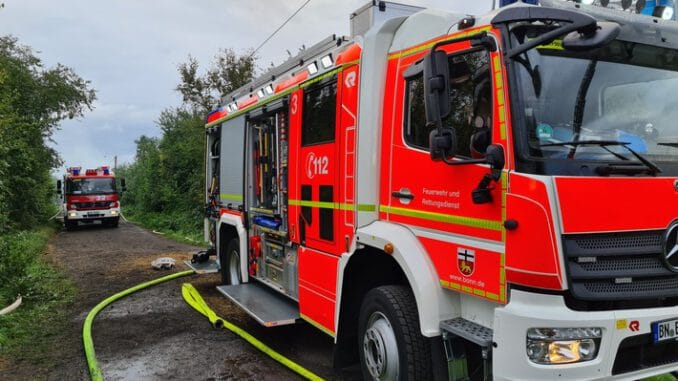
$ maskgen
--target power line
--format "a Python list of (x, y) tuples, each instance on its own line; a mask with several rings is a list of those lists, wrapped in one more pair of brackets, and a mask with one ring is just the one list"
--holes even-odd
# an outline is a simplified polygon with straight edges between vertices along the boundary
[(254, 56), (255, 53), (261, 49), (265, 43), (266, 43), (279, 31), (307, 5), (311, 0), (306, 0), (300, 7), (281, 24), (274, 32), (270, 35), (254, 50), (250, 56), (250, 57)]

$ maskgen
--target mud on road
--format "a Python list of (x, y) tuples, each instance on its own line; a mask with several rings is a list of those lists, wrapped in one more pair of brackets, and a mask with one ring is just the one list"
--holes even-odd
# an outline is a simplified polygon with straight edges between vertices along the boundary
[[(338, 380), (360, 379), (355, 369), (336, 373), (332, 367), (332, 339), (306, 323), (274, 328), (264, 328), (215, 290), (220, 281), (219, 274), (186, 276), (143, 290), (120, 300), (104, 309), (94, 320), (93, 337), (97, 357), (106, 381), (123, 380), (298, 380), (298, 376), (254, 348), (231, 332), (213, 329), (206, 319), (186, 304), (181, 295), (181, 283), (191, 282), (217, 314), (243, 328), (268, 345), (324, 378)], [(117, 230), (96, 225), (81, 227), (78, 231), (58, 233), (49, 246), (47, 256), (72, 278), (77, 289), (76, 301), (69, 309), (68, 329), (56, 337), (45, 338), (50, 349), (45, 359), (38, 364), (31, 364), (19, 359), (0, 368), (0, 380), (90, 380), (82, 346), (82, 324), (88, 312), (106, 297), (140, 283), (170, 273), (152, 270), (150, 262), (158, 257), (167, 256), (177, 260), (177, 271), (188, 269), (183, 263), (197, 247), (176, 243), (129, 223), (121, 223)]]

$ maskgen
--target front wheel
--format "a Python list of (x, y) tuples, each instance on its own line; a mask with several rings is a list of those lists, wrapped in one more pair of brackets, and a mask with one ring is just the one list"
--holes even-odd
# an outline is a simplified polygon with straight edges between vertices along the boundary
[(240, 270), (240, 247), (238, 238), (233, 238), (227, 243), (225, 250), (220, 248), (220, 257), (219, 255), (221, 269), (222, 283), (226, 285), (236, 285), (242, 283), (242, 278)]
[(72, 231), (76, 229), (78, 225), (77, 221), (64, 220), (64, 224), (66, 231)]
[(421, 333), (417, 309), (413, 294), (408, 287), (392, 285), (378, 287), (369, 291), (364, 298), (360, 311), (358, 336), (361, 365), (364, 380), (427, 380), (432, 378), (430, 349)]
[(119, 225), (119, 217), (115, 217), (117, 218), (113, 218), (108, 221), (107, 220), (107, 225), (113, 228), (117, 228)]

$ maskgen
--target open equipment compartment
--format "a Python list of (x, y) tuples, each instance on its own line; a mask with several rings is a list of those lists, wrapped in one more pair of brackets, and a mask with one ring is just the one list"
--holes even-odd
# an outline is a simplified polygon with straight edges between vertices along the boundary
[(288, 225), (288, 115), (286, 102), (281, 102), (253, 111), (247, 118), (247, 175), (247, 206), (250, 235), (248, 263), (249, 275), (297, 300), (298, 295), (297, 282), (297, 251), (289, 240)]

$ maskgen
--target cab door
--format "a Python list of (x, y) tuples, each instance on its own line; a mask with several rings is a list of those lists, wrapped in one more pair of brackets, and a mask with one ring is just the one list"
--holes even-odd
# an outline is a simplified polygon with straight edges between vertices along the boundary
[(335, 75), (308, 86), (294, 93), (291, 102), (292, 112), (300, 114), (296, 117), (297, 127), (292, 129), (291, 134), (292, 149), (296, 158), (296, 169), (291, 177), (294, 189), (294, 197), (290, 196), (290, 222), (297, 227), (296, 240), (304, 246), (328, 253), (336, 253), (338, 244), (337, 229), (338, 225), (339, 185), (340, 168), (339, 159), (341, 131), (337, 122), (339, 116), (337, 99), (340, 99), (337, 76)]
[[(386, 138), (384, 150), (388, 165), (384, 172), (387, 183), (382, 189), (380, 213), (381, 218), (410, 226), (428, 252), (437, 270), (442, 286), (497, 301), (504, 300), (502, 225), (502, 182), (497, 183), (491, 193), (492, 201), (481, 205), (473, 202), (472, 193), (489, 170), (489, 166), (484, 164), (451, 165), (430, 159), (429, 138), (432, 128), (426, 124), (424, 103), (423, 74), (419, 63), (426, 52), (403, 57), (391, 66), (391, 74), (396, 82), (392, 107), (394, 116), (390, 123), (390, 142)], [(448, 54), (450, 77), (451, 113), (442, 123), (455, 129), (458, 143), (455, 161), (482, 158), (488, 145), (492, 143), (501, 144), (506, 137), (499, 129), (504, 122), (502, 76), (498, 54), (485, 48), (473, 48), (468, 41), (442, 46)]]

